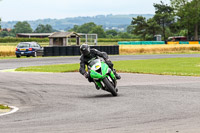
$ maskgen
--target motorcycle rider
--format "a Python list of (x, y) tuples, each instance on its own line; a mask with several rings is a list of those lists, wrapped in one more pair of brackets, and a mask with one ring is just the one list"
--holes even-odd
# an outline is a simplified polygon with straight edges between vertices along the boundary
[[(105, 62), (113, 72), (115, 74), (116, 78), (117, 79), (121, 79), (121, 76), (117, 74), (115, 69), (113, 69), (113, 64), (108, 57), (107, 53), (98, 51), (97, 49), (90, 49), (90, 46), (87, 44), (82, 44), (80, 47), (81, 56), (80, 59), (80, 67), (79, 71), (83, 76), (84, 74), (84, 77), (88, 79), (89, 82), (94, 82), (92, 78), (91, 78), (89, 73), (87, 71), (86, 73), (85, 67), (86, 69), (85, 65), (89, 65), (89, 62), (93, 59), (97, 59), (99, 57), (103, 58), (105, 61)], [(99, 88), (95, 83), (96, 88), (99, 89)]]

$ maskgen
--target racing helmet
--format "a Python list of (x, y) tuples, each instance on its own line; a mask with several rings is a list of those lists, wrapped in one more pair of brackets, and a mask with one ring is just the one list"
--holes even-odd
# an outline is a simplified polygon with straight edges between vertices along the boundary
[(90, 46), (87, 44), (82, 44), (80, 47), (80, 51), (82, 55), (86, 56), (90, 54)]

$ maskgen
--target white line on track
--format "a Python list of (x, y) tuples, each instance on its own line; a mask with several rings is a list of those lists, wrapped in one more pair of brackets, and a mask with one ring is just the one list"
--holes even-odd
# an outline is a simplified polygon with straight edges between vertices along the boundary
[(10, 112), (5, 112), (7, 113), (0, 114), (0, 116), (8, 115), (16, 112), (20, 109), (19, 108), (12, 106), (8, 106), (12, 109), (11, 110)]

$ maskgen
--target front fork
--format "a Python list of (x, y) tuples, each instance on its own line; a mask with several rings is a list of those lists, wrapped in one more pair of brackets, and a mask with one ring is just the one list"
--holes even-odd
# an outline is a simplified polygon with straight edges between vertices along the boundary
[(94, 81), (96, 85), (104, 90), (106, 90), (105, 86), (103, 86), (102, 82), (101, 84), (103, 78), (107, 77), (110, 76), (113, 82), (115, 87), (116, 87), (117, 82), (116, 84), (116, 78), (112, 70), (109, 68), (108, 73), (110, 75), (104, 75), (106, 76), (102, 77), (102, 79), (99, 80), (100, 81)]

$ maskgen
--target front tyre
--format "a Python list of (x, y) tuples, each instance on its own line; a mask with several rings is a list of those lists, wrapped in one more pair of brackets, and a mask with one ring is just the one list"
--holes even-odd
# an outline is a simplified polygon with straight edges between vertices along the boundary
[(20, 55), (16, 55), (17, 59), (18, 58), (22, 57)]
[(109, 78), (104, 78), (103, 81), (106, 87), (111, 93), (113, 96), (117, 96), (118, 95), (117, 92), (115, 88), (112, 84), (108, 79)]

